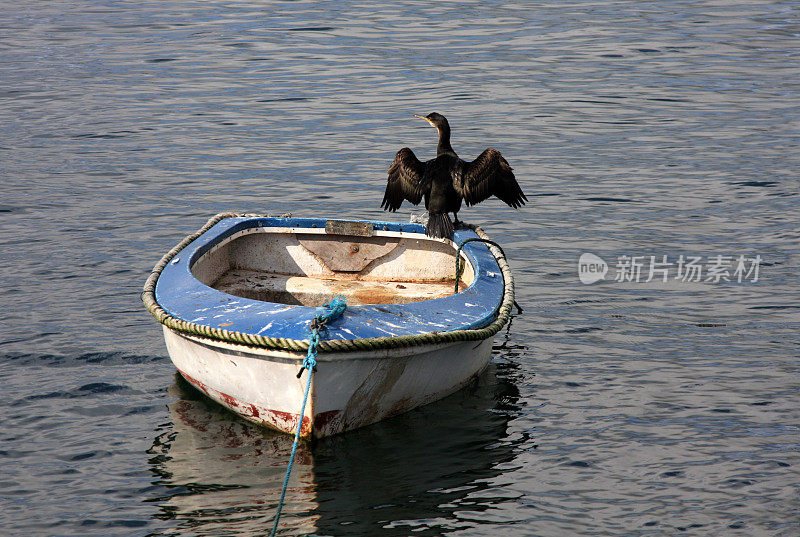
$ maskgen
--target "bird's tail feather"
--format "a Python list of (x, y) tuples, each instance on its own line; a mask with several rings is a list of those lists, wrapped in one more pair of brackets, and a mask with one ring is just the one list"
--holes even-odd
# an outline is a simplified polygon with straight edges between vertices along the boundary
[(452, 240), (454, 235), (454, 230), (453, 225), (447, 213), (442, 213), (440, 214), (430, 214), (426, 227), (426, 235), (431, 237), (446, 238)]

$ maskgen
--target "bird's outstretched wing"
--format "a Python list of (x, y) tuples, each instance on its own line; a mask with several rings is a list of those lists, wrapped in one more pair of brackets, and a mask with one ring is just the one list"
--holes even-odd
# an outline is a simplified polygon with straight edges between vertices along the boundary
[(461, 174), (454, 182), (455, 189), (463, 198), (466, 204), (471, 205), (481, 202), (493, 195), (512, 207), (517, 208), (524, 204), (527, 199), (516, 180), (511, 168), (499, 151), (489, 147), (472, 162), (465, 162)]
[(406, 147), (397, 152), (395, 158), (388, 171), (388, 181), (381, 207), (386, 210), (395, 211), (400, 207), (404, 199), (409, 201), (415, 205), (421, 201), (423, 195), (430, 190), (430, 180), (425, 177), (425, 164), (417, 159), (412, 150)]

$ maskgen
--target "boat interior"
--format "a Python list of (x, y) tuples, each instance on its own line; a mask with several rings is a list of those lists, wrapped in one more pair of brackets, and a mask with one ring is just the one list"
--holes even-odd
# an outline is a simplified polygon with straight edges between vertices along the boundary
[[(195, 260), (191, 267), (192, 274), (202, 283), (225, 293), (249, 299), (293, 305), (319, 306), (340, 295), (346, 296), (349, 304), (397, 304), (440, 298), (454, 293), (455, 263), (455, 249), (452, 244), (418, 235), (391, 233), (360, 236), (297, 232), (278, 228), (251, 228), (233, 235), (212, 248)], [(458, 287), (463, 290), (474, 281), (474, 270), (468, 259), (462, 254), (464, 268)]]

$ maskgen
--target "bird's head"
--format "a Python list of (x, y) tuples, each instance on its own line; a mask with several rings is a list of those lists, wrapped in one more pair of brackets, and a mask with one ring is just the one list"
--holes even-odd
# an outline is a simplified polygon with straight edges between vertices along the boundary
[(445, 131), (449, 132), (450, 128), (447, 119), (442, 115), (438, 113), (434, 112), (425, 116), (415, 115), (413, 116), (425, 120), (428, 122), (434, 127), (441, 132)]

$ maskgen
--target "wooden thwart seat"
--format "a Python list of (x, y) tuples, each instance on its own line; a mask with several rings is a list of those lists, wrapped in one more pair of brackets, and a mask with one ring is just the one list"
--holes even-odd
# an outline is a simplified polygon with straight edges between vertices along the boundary
[(432, 282), (419, 282), (377, 281), (353, 279), (336, 279), (278, 274), (246, 269), (233, 269), (228, 271), (213, 283), (212, 287), (225, 293), (251, 299), (277, 303), (311, 306), (319, 306), (329, 301), (336, 296), (346, 296), (349, 305), (368, 304), (391, 304), (406, 303), (439, 298), (453, 294), (454, 290), (452, 281)]

